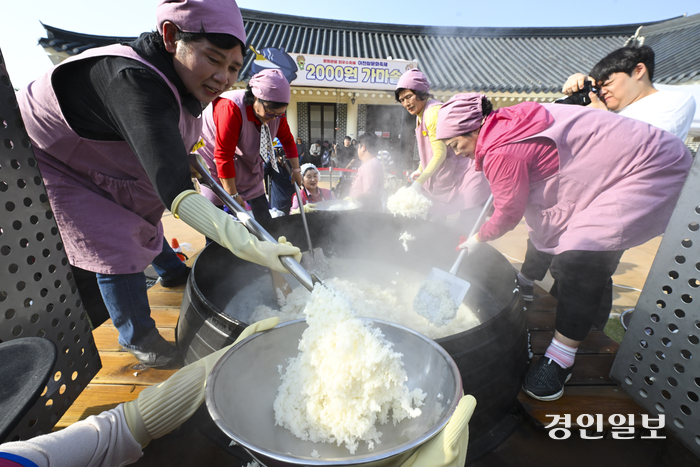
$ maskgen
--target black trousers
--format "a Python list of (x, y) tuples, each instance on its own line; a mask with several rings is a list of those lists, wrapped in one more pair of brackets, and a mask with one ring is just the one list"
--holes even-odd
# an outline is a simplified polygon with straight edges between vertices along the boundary
[(254, 216), (256, 221), (261, 224), (266, 229), (272, 218), (269, 211), (270, 207), (266, 196), (264, 194), (256, 198), (246, 200), (251, 207)]
[(576, 250), (566, 251), (556, 255), (547, 254), (536, 249), (528, 238), (526, 257), (520, 272), (531, 279), (542, 280), (549, 269), (555, 280), (550, 293), (558, 299), (556, 314), (556, 330), (567, 338), (578, 341), (584, 340), (593, 325), (602, 330), (607, 322), (612, 306), (612, 277), (625, 250), (611, 251), (594, 251)]

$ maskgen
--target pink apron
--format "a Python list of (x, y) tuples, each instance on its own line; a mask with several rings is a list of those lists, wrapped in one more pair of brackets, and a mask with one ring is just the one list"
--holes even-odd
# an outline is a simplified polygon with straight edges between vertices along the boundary
[[(59, 67), (77, 60), (99, 56), (122, 56), (144, 63), (156, 71), (170, 87), (179, 104), (180, 99), (176, 88), (166, 77), (127, 46), (114, 45), (92, 49), (65, 61), (18, 93), (18, 101), (27, 131), (30, 136), (66, 252), (71, 264), (90, 271), (106, 274), (124, 274), (142, 272), (162, 250), (163, 243), (162, 214), (165, 209), (140, 162), (125, 141), (98, 141), (79, 137), (69, 126), (63, 116), (51, 83), (52, 74)], [(179, 127), (186, 149), (192, 148), (199, 136), (202, 121), (194, 117), (185, 109), (181, 108)], [(185, 157), (175, 154), (171, 157)]]
[(361, 200), (363, 204), (362, 209), (366, 211), (376, 211), (381, 212), (383, 207), (382, 201), (384, 182), (384, 175), (382, 163), (376, 157), (362, 163), (352, 184), (349, 195), (353, 198)]
[[(256, 127), (254, 122), (248, 120), (246, 107), (244, 103), (245, 90), (224, 92), (220, 97), (233, 101), (240, 110), (242, 119), (242, 125), (234, 159), (236, 174), (235, 181), (238, 192), (244, 199), (252, 199), (264, 195), (264, 163), (260, 155), (260, 130)], [(196, 151), (205, 159), (215, 180), (219, 180), (214, 159), (214, 152), (216, 141), (216, 129), (213, 117), (213, 104), (207, 107), (203, 113), (203, 121), (202, 136), (205, 146)], [(223, 204), (214, 193), (206, 187), (202, 187), (202, 194), (219, 206)], [(270, 130), (271, 137), (275, 139), (281, 119), (274, 119), (268, 123)]]
[(556, 144), (560, 160), (560, 171), (553, 176), (531, 185), (525, 215), (532, 243), (541, 252), (556, 254), (571, 250), (604, 251), (624, 250), (639, 245), (664, 232), (673, 211), (691, 164), (691, 155), (681, 140), (672, 134), (647, 124), (608, 112), (558, 104), (544, 104), (545, 109), (554, 117), (555, 123), (542, 132), (524, 139), (547, 137)]
[[(474, 171), (474, 162), (469, 158), (457, 156), (451, 148), (447, 147), (445, 160), (438, 169), (423, 185), (427, 191), (433, 204), (430, 209), (430, 214), (439, 215), (450, 215), (469, 208), (482, 205), (488, 198), (490, 194), (489, 184), (483, 173)], [(415, 131), (422, 169), (428, 166), (433, 156), (431, 144), (424, 118), (422, 118)], [(443, 104), (430, 98), (423, 111), (423, 116), (430, 107)]]

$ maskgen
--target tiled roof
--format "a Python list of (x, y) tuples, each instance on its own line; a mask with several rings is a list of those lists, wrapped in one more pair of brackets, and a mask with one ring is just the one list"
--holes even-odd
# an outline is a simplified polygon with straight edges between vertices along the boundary
[(649, 46), (654, 50), (656, 57), (656, 67), (654, 81), (665, 84), (679, 84), (700, 81), (700, 14), (674, 19), (642, 27), (638, 35), (644, 38), (644, 44)]
[[(479, 28), (396, 25), (330, 20), (270, 13), (243, 9), (243, 16), (248, 37), (247, 44), (258, 49), (268, 47), (283, 48), (290, 53), (314, 54), (362, 58), (418, 60), (419, 66), (428, 77), (434, 91), (465, 91), (535, 93), (559, 91), (563, 82), (572, 72), (587, 72), (603, 56), (626, 43), (642, 25), (640, 35), (656, 52), (655, 81), (674, 84), (700, 80), (700, 14), (653, 23), (591, 27), (547, 28)], [(38, 41), (48, 52), (53, 49), (60, 54), (72, 55), (88, 48), (133, 39), (87, 35), (61, 30), (44, 24), (48, 37)], [(252, 63), (254, 55), (249, 52), (241, 74), (244, 78)]]

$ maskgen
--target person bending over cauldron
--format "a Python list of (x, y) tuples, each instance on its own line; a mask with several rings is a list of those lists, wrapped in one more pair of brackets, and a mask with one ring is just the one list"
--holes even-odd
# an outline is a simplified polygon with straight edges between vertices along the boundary
[[(313, 164), (308, 163), (301, 166), (303, 185), (301, 189), (302, 203), (306, 212), (314, 212), (314, 203), (335, 198), (330, 190), (318, 187), (320, 172)], [(291, 214), (298, 214), (300, 211), (299, 203), (295, 192), (292, 198), (292, 203)]]
[(376, 211), (381, 212), (383, 208), (382, 201), (384, 182), (384, 174), (382, 164), (377, 158), (379, 147), (378, 139), (374, 134), (365, 133), (358, 138), (357, 152), (358, 156), (362, 163), (355, 178), (351, 187), (349, 197), (357, 201), (362, 205), (362, 209), (368, 211)]
[(691, 164), (691, 155), (680, 139), (646, 123), (584, 107), (526, 102), (494, 111), (486, 96), (472, 93), (455, 95), (439, 110), (437, 136), (458, 154), (473, 159), (477, 170), (484, 172), (493, 192), (495, 212), (479, 231), (459, 247), (472, 249), (483, 243), (498, 238), (515, 227), (524, 215), (529, 231), (526, 259), (517, 278), (521, 286), (543, 278), (548, 268), (555, 280), (551, 293), (558, 297), (555, 335), (544, 356), (532, 365), (525, 377), (522, 389), (531, 397), (546, 401), (562, 397), (564, 384), (571, 376), (576, 350), (594, 323), (606, 323), (612, 304), (612, 276), (624, 250), (644, 243), (665, 231)]
[(133, 42), (91, 49), (61, 63), (18, 93), (19, 107), (37, 159), (70, 265), (96, 274), (100, 295), (119, 334), (119, 343), (147, 367), (165, 367), (177, 361), (179, 352), (161, 337), (150, 314), (144, 270), (164, 249), (161, 217), (166, 207), (188, 224), (244, 259), (284, 272), (277, 255), (299, 254), (298, 248), (257, 241), (246, 229), (193, 190), (188, 156), (201, 134), (201, 110), (235, 82), (243, 61), (245, 33), (242, 17), (234, 0), (162, 0), (157, 7), (157, 32), (145, 33)]
[(399, 80), (395, 92), (395, 98), (410, 114), (416, 116), (417, 124), (415, 131), (420, 160), (419, 168), (411, 174), (412, 187), (428, 197), (433, 202), (428, 214), (433, 218), (440, 218), (460, 212), (459, 225), (469, 228), (474, 224), (490, 194), (489, 185), (483, 173), (476, 171), (474, 162), (467, 158), (456, 156), (453, 150), (436, 137), (438, 111), (443, 104), (439, 101), (431, 98), (429, 84), (426, 76), (419, 69), (410, 69), (403, 74)]
[[(292, 182), (302, 183), (296, 146), (285, 116), (290, 97), (290, 85), (279, 69), (265, 69), (251, 78), (246, 89), (226, 92), (217, 97), (203, 113), (204, 124), (202, 131), (204, 146), (198, 150), (212, 170), (215, 166), (223, 187), (242, 207), (247, 200), (257, 221), (264, 223), (270, 220), (269, 206), (264, 187), (264, 164), (269, 163), (276, 172), (284, 171), (283, 167), (278, 167), (273, 148), (273, 139), (278, 138), (292, 167)], [(202, 190), (215, 203), (217, 196), (207, 190)]]

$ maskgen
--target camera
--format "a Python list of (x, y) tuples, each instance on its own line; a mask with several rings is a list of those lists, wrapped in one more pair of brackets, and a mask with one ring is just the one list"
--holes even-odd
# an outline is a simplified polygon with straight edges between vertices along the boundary
[(569, 96), (556, 100), (555, 103), (563, 104), (567, 104), (580, 105), (585, 106), (591, 103), (591, 100), (589, 96), (589, 92), (593, 92), (599, 95), (599, 90), (595, 86), (595, 82), (588, 80), (584, 82), (584, 88), (576, 92)]

